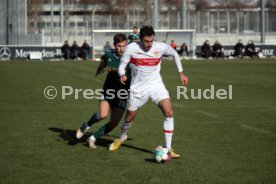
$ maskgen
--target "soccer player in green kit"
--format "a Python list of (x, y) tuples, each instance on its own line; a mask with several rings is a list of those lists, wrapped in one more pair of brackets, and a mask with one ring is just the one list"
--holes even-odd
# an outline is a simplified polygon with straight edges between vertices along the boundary
[[(117, 72), (118, 67), (120, 63), (120, 59), (124, 52), (124, 50), (127, 45), (127, 39), (126, 34), (118, 33), (113, 37), (115, 49), (108, 49), (105, 53), (101, 58), (101, 62), (98, 67), (96, 72), (96, 76), (102, 73), (106, 67), (108, 72), (106, 79), (104, 83), (103, 90), (99, 105), (99, 111), (93, 114), (91, 118), (87, 122), (83, 123), (76, 133), (76, 138), (79, 139), (83, 137), (83, 136), (89, 129), (92, 125), (99, 121), (107, 118), (110, 108), (111, 113), (109, 122), (101, 127), (92, 135), (87, 140), (90, 148), (96, 148), (95, 141), (96, 143), (96, 139), (108, 133), (116, 127), (121, 119), (124, 113), (127, 102), (127, 96), (120, 95), (121, 98), (118, 97), (117, 93), (119, 90), (123, 90), (128, 91), (130, 84), (128, 79), (127, 85), (122, 85), (119, 81), (120, 78)], [(128, 68), (127, 71), (130, 76), (130, 71)], [(109, 94), (112, 92), (113, 96)]]
[(133, 26), (133, 32), (129, 34), (128, 39), (129, 39), (129, 43), (136, 42), (140, 40), (140, 36), (138, 32), (139, 32), (138, 29), (139, 28), (135, 26), (134, 28)]

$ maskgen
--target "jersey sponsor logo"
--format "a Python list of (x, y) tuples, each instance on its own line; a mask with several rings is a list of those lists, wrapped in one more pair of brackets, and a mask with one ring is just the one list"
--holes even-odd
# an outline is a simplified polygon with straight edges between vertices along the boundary
[(155, 66), (159, 64), (161, 59), (162, 58), (131, 58), (130, 63), (131, 63), (138, 66)]

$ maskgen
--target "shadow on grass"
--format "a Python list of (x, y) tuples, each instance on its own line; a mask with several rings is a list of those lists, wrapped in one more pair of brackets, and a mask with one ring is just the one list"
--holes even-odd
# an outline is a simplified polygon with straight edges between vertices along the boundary
[(122, 144), (122, 147), (125, 147), (137, 150), (143, 152), (147, 153), (151, 153), (152, 155), (152, 151), (142, 148), (137, 147), (135, 146), (124, 144)]
[[(77, 139), (76, 136), (76, 131), (74, 130), (70, 130), (58, 128), (50, 128), (48, 129), (54, 132), (59, 133), (59, 137), (63, 139), (63, 140), (68, 142), (66, 143), (73, 146), (79, 143), (84, 143), (84, 146), (88, 147), (87, 139), (92, 135), (86, 134), (80, 139)], [(110, 144), (114, 141), (110, 139), (98, 138), (97, 141), (97, 145), (102, 146), (108, 148), (109, 144)], [(115, 136), (111, 136), (109, 137), (113, 137)], [(107, 136), (109, 135), (104, 135)]]
[(167, 164), (171, 162), (171, 158), (169, 161), (161, 162), (161, 163), (156, 161), (155, 159), (151, 158), (146, 158), (145, 161), (148, 162), (158, 164)]
[(50, 128), (48, 129), (54, 132), (59, 133), (59, 137), (61, 138), (65, 141), (67, 141), (68, 145), (76, 145), (78, 143), (83, 143), (87, 141), (85, 140), (87, 140), (89, 136), (88, 135), (84, 135), (81, 139), (76, 139), (75, 134), (76, 136), (76, 131), (74, 130), (69, 130), (58, 128)]
[[(63, 139), (65, 141), (67, 141), (67, 144), (73, 146), (79, 143), (84, 143), (84, 146), (88, 147), (87, 139), (91, 136), (87, 134), (85, 134), (81, 139), (77, 139), (76, 136), (76, 131), (74, 130), (70, 130), (59, 128), (54, 128), (52, 127), (47, 129), (54, 132), (59, 133), (59, 137)], [(111, 143), (112, 143), (114, 139), (112, 138), (117, 138), (116, 136), (110, 135), (105, 135), (105, 137), (109, 137), (113, 139), (98, 138), (96, 144), (98, 146), (100, 146), (108, 148)], [(122, 147), (125, 147), (133, 149), (139, 151), (148, 153), (152, 153), (152, 151), (134, 146), (130, 145), (124, 143), (123, 145), (122, 143)], [(127, 141), (129, 141), (134, 140), (130, 138), (129, 137)]]
[(145, 161), (157, 164), (161, 164), (157, 162), (153, 159), (153, 158), (146, 158)]

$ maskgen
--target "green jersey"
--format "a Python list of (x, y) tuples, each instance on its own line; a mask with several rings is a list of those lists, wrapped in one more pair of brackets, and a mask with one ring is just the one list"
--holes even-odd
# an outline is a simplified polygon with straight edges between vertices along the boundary
[(140, 38), (139, 34), (131, 33), (130, 33), (128, 37), (129, 41), (129, 43), (130, 43), (134, 42), (139, 41)]
[(120, 62), (121, 57), (116, 54), (115, 49), (108, 49), (105, 53), (101, 58), (105, 63), (106, 63), (108, 72), (104, 85), (104, 90), (111, 89), (117, 90), (122, 89), (129, 89), (130, 73), (130, 69), (128, 65), (126, 69), (127, 70), (127, 74), (128, 80), (126, 85), (122, 85), (119, 81), (120, 78), (118, 74), (118, 69)]
[(103, 60), (107, 66), (108, 68), (108, 70), (117, 69), (118, 69), (120, 62), (120, 56), (116, 55), (115, 49), (108, 49), (108, 51), (107, 49), (105, 53), (101, 58), (101, 60)]

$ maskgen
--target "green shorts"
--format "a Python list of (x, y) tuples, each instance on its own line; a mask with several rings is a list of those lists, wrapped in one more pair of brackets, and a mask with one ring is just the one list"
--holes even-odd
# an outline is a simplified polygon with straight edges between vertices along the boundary
[(123, 96), (123, 98), (119, 98), (116, 94), (117, 90), (116, 92), (114, 89), (115, 93), (114, 95), (107, 94), (106, 91), (107, 90), (104, 90), (100, 99), (100, 102), (105, 101), (107, 101), (111, 107), (116, 107), (118, 108), (125, 109), (127, 104), (128, 94), (127, 96)]
[[(112, 107), (116, 107), (120, 108), (125, 109), (125, 108), (127, 104), (128, 96), (130, 85), (130, 76), (129, 78), (125, 85), (121, 84), (119, 81), (120, 78), (117, 72), (109, 72), (105, 81), (103, 88), (102, 96), (101, 97), (100, 102), (103, 101), (107, 101), (110, 105)], [(118, 96), (118, 91), (120, 91), (121, 90), (125, 90), (124, 94), (123, 96), (120, 92)]]

